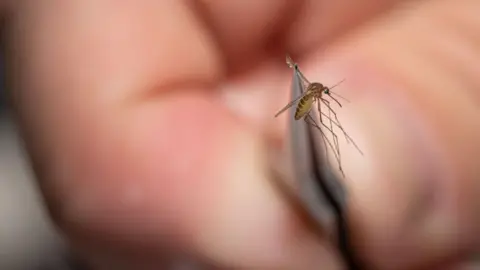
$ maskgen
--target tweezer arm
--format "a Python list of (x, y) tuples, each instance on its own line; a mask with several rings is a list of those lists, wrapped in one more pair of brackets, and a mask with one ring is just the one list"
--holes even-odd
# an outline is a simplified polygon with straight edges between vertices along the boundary
[[(345, 215), (346, 200), (345, 199), (346, 195), (343, 187), (331, 170), (326, 159), (326, 155), (321, 155), (326, 149), (322, 147), (321, 136), (317, 135), (322, 130), (316, 130), (313, 126), (308, 124), (304, 121), (294, 121), (295, 110), (290, 110), (289, 125), (289, 139), (290, 150), (292, 154), (293, 170), (299, 186), (300, 197), (306, 209), (317, 223), (328, 232), (328, 236), (337, 244), (340, 252), (344, 259), (348, 269), (361, 269), (352, 253), (352, 248), (350, 245), (349, 232)], [(302, 74), (298, 71), (298, 66), (294, 64), (291, 91), (292, 97), (299, 97), (304, 91), (304, 83)]]
[[(317, 162), (322, 162), (319, 160), (315, 160), (314, 158), (315, 144), (309, 126), (305, 121), (299, 120), (294, 120), (295, 110), (290, 110), (289, 121), (289, 145), (293, 167), (293, 171), (296, 181), (300, 199), (306, 209), (323, 231), (327, 232), (329, 236), (334, 238), (336, 234), (335, 229), (336, 217), (334, 212), (330, 205), (326, 194), (319, 184), (316, 173)], [(291, 93), (292, 97), (297, 97), (303, 94), (304, 90), (303, 83), (297, 68), (293, 68), (293, 77), (291, 88)]]

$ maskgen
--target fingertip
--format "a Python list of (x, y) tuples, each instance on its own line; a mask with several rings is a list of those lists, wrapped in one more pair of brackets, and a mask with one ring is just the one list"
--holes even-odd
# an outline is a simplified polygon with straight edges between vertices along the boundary
[(250, 130), (226, 114), (213, 101), (202, 94), (198, 93), (185, 96), (171, 97), (139, 109), (123, 120), (121, 125), (111, 131), (124, 139), (110, 143), (108, 148), (86, 150), (90, 166), (99, 166), (89, 170), (90, 174), (75, 175), (68, 193), (63, 194), (63, 224), (68, 224), (64, 229), (72, 235), (87, 240), (86, 246), (96, 245), (108, 249), (117, 250), (119, 246), (145, 248), (154, 250), (161, 246), (180, 249), (228, 267), (263, 267), (310, 266), (320, 263), (333, 265), (337, 262), (329, 249), (322, 245), (319, 239), (307, 230), (289, 207), (271, 186), (266, 169), (263, 142), (259, 134)]

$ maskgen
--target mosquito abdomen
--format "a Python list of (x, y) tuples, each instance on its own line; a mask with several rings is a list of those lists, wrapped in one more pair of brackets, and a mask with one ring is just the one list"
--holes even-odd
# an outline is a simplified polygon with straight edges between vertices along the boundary
[(314, 95), (312, 94), (308, 94), (301, 98), (296, 108), (295, 115), (294, 117), (296, 121), (304, 117), (311, 109), (312, 105), (314, 101)]

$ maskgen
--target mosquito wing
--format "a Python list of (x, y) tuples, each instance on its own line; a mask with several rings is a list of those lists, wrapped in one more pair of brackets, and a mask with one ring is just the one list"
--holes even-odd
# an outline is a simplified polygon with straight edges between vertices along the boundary
[(275, 114), (275, 117), (279, 116), (282, 113), (292, 106), (299, 100), (304, 97), (307, 93), (310, 93), (307, 91), (305, 91), (302, 95), (296, 98), (289, 103), (279, 111)]

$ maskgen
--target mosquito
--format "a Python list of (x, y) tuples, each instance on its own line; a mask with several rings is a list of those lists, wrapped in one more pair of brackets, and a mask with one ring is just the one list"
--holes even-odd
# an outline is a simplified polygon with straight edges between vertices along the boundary
[[(337, 134), (333, 130), (333, 125), (339, 128), (345, 136), (347, 143), (351, 142), (362, 155), (364, 154), (350, 136), (345, 132), (334, 110), (331, 108), (329, 100), (325, 99), (323, 95), (327, 95), (341, 107), (343, 105), (333, 95), (348, 102), (350, 101), (331, 90), (344, 81), (343, 80), (330, 87), (324, 86), (323, 84), (316, 82), (311, 83), (300, 71), (298, 66), (287, 54), (286, 62), (289, 67), (297, 70), (306, 89), (306, 91), (300, 96), (296, 98), (275, 114), (275, 118), (291, 107), (298, 101), (294, 117), (296, 121), (303, 118), (307, 123), (312, 125), (321, 131), (323, 137), (329, 145), (333, 152), (338, 163), (339, 171), (344, 175), (340, 160), (341, 160)], [(331, 143), (310, 114), (311, 111), (315, 102), (317, 103), (317, 107), (319, 114), (320, 124), (332, 134), (335, 147)], [(323, 103), (328, 110), (328, 115), (323, 112), (321, 108)], [(323, 121), (323, 117), (328, 118), (330, 126), (327, 126)], [(335, 119), (334, 121), (332, 118), (332, 114)]]
[[(317, 108), (319, 112), (319, 117), (321, 122), (323, 122), (322, 115), (328, 119), (331, 120), (330, 125), (333, 123), (341, 130), (344, 135), (346, 139), (347, 143), (352, 143), (360, 154), (363, 155), (363, 153), (357, 145), (350, 136), (346, 133), (337, 116), (337, 115), (330, 105), (330, 101), (324, 98), (323, 98), (322, 94), (328, 95), (332, 100), (340, 106), (338, 107), (343, 107), (337, 98), (333, 97), (335, 96), (349, 103), (351, 102), (344, 97), (338, 94), (331, 90), (343, 82), (345, 81), (343, 80), (330, 87), (326, 87), (319, 83), (316, 83), (322, 86), (320, 93), (316, 96), (313, 96), (314, 101), (321, 101), (317, 103)], [(305, 88), (312, 84), (308, 80), (303, 74), (300, 70), (297, 64), (287, 55), (286, 60), (288, 66), (297, 70), (301, 78), (304, 83)], [(328, 108), (328, 112), (329, 116), (327, 116), (322, 112), (321, 107), (321, 102)], [(335, 120), (333, 122), (330, 118), (333, 113)], [(334, 139), (338, 145), (338, 140), (335, 135)], [(292, 106), (295, 101), (288, 105)], [(284, 110), (289, 108), (287, 106)], [(332, 125), (330, 129), (333, 129)], [(301, 96), (299, 99), (303, 98)]]

